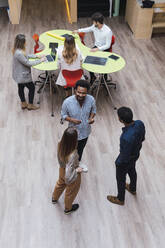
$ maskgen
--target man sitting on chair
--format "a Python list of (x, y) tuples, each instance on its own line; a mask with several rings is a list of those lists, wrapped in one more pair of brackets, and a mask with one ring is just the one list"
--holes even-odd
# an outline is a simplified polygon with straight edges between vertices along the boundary
[[(85, 28), (77, 29), (79, 30), (74, 30), (73, 33), (85, 32), (83, 33), (93, 32), (95, 40), (95, 45), (91, 50), (92, 52), (101, 51), (109, 51), (111, 45), (112, 37), (112, 32), (110, 28), (105, 24), (104, 23), (104, 17), (101, 13), (97, 12), (92, 15), (92, 17), (93, 25), (89, 27)], [(90, 81), (91, 85), (95, 79), (94, 73), (90, 72), (91, 79)], [(106, 81), (107, 78), (107, 75), (105, 73), (104, 77)]]

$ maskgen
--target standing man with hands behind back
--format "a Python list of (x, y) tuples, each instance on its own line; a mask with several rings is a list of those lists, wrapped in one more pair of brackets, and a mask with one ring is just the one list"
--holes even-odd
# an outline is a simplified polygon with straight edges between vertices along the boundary
[[(127, 107), (122, 107), (117, 110), (118, 117), (120, 122), (124, 124), (124, 126), (122, 129), (122, 133), (120, 137), (120, 152), (115, 162), (116, 166), (116, 176), (118, 192), (117, 198), (116, 196), (108, 195), (107, 198), (112, 203), (120, 205), (124, 205), (125, 195), (125, 189), (131, 193), (132, 195), (136, 195), (137, 174), (136, 171), (136, 162), (138, 159), (140, 155), (140, 151), (142, 147), (142, 143), (145, 139), (145, 128), (144, 123), (140, 120), (133, 121), (133, 113), (131, 109)], [(130, 184), (126, 183), (126, 174), (128, 174), (130, 178)]]
[[(78, 80), (75, 86), (75, 95), (69, 97), (63, 102), (62, 107), (61, 114), (62, 120), (65, 120), (69, 122), (69, 126), (75, 126), (78, 132), (78, 146), (77, 148), (79, 157), (79, 161), (81, 161), (83, 151), (87, 142), (89, 134), (90, 134), (91, 130), (91, 126), (94, 122), (94, 118), (96, 114), (96, 107), (95, 100), (92, 96), (87, 94), (87, 92), (89, 88), (89, 83), (85, 80)], [(86, 171), (86, 173), (88, 169), (85, 164), (80, 163), (80, 167), (83, 168), (84, 172)]]
[[(110, 28), (105, 24), (104, 23), (104, 17), (101, 13), (97, 12), (92, 15), (92, 19), (93, 25), (89, 27), (85, 28), (77, 29), (79, 30), (74, 30), (73, 33), (77, 33), (82, 32), (86, 33), (93, 32), (95, 41), (94, 47), (91, 50), (91, 52), (102, 51), (109, 51), (111, 45), (112, 37), (112, 32)], [(94, 73), (90, 72), (91, 80), (91, 85), (95, 79)], [(105, 80), (107, 79), (107, 75), (105, 75)]]

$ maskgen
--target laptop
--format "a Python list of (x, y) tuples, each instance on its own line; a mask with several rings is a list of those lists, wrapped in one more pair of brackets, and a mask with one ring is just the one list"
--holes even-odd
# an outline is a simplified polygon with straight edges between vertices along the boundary
[(49, 43), (49, 48), (54, 49), (58, 48), (58, 43), (50, 42)]
[(48, 62), (53, 62), (54, 60), (54, 58), (50, 55), (46, 55), (47, 61)]

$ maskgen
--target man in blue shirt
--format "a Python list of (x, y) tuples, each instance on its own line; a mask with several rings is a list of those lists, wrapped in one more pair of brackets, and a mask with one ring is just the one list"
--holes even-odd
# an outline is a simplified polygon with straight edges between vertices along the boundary
[[(110, 202), (121, 205), (124, 205), (125, 195), (125, 189), (129, 191), (131, 194), (136, 195), (136, 189), (137, 175), (135, 166), (138, 159), (140, 155), (140, 151), (142, 147), (142, 143), (145, 139), (145, 127), (142, 121), (139, 120), (133, 121), (133, 114), (131, 109), (126, 107), (122, 107), (117, 110), (119, 121), (124, 124), (125, 128), (122, 128), (122, 133), (120, 137), (120, 152), (115, 162), (116, 166), (116, 177), (117, 183), (118, 193), (117, 197), (115, 196), (108, 195), (107, 198)], [(130, 184), (126, 184), (126, 176), (127, 172), (130, 178)]]
[[(87, 94), (87, 92), (89, 88), (89, 84), (87, 81), (83, 80), (78, 80), (75, 86), (75, 95), (69, 97), (64, 101), (62, 106), (61, 115), (62, 119), (67, 121), (69, 122), (69, 126), (73, 126), (76, 127), (78, 134), (78, 146), (77, 148), (79, 156), (79, 161), (81, 161), (83, 151), (87, 142), (89, 134), (90, 134), (91, 130), (91, 126), (94, 122), (94, 118), (96, 114), (96, 107), (95, 100), (92, 96)], [(84, 168), (84, 171), (87, 171), (87, 167), (84, 165), (80, 164), (80, 166)]]

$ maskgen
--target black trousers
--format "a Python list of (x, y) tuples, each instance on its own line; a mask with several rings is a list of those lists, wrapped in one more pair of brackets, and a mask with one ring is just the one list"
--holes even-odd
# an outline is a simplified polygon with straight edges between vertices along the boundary
[[(90, 72), (90, 78), (91, 84), (94, 77), (95, 77), (93, 72)], [(104, 74), (104, 79), (107, 80), (107, 74)], [(109, 53), (109, 49), (107, 49), (103, 51), (107, 52), (108, 51)], [(97, 48), (95, 45), (93, 48)]]
[(34, 83), (32, 82), (28, 82), (30, 83), (22, 83), (18, 84), (18, 94), (20, 98), (21, 102), (25, 102), (26, 101), (25, 99), (24, 88), (27, 87), (29, 91), (28, 97), (29, 99), (29, 103), (32, 104), (33, 104), (35, 89)]
[(117, 166), (116, 164), (116, 176), (118, 192), (117, 198), (121, 201), (124, 201), (125, 199), (125, 190), (126, 178), (126, 174), (128, 174), (130, 178), (130, 190), (132, 191), (136, 191), (137, 175), (135, 165), (136, 167), (136, 161), (133, 161), (128, 164), (124, 165)]
[(87, 138), (80, 140), (78, 140), (78, 144), (77, 149), (79, 157), (79, 161), (81, 161), (82, 156), (83, 152), (84, 149), (88, 139), (88, 136)]

